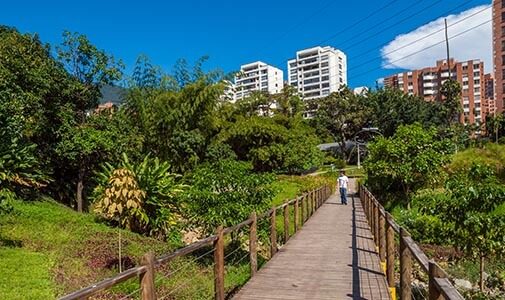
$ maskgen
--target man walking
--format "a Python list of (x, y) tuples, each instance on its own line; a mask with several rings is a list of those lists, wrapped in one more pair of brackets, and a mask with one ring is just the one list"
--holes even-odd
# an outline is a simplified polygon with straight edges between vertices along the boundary
[(347, 176), (345, 175), (345, 171), (343, 170), (340, 171), (340, 175), (338, 178), (338, 182), (341, 199), (341, 204), (343, 205), (347, 205), (347, 189), (349, 180)]

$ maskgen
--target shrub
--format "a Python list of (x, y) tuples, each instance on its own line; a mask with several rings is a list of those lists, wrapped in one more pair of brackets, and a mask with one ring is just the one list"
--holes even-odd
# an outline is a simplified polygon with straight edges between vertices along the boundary
[(443, 245), (446, 245), (450, 243), (450, 237), (453, 230), (453, 224), (444, 222), (437, 216), (433, 215), (424, 214), (413, 208), (409, 210), (398, 209), (393, 212), (395, 218), (400, 225), (406, 227), (409, 231), (413, 239), (419, 242), (424, 243)]
[(220, 225), (225, 226), (230, 226), (247, 219), (252, 211), (262, 212), (268, 208), (274, 195), (272, 184), (275, 178), (270, 174), (258, 174), (254, 173), (251, 165), (247, 163), (230, 160), (224, 160), (214, 163), (207, 163), (200, 166), (192, 173), (189, 179), (191, 187), (185, 195), (189, 210), (189, 216), (195, 224), (202, 227), (206, 233), (213, 232), (216, 227)]

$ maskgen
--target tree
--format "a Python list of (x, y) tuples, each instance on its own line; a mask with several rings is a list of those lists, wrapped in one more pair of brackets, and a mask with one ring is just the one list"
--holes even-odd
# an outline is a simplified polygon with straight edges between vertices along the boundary
[(74, 84), (71, 90), (75, 102), (75, 108), (82, 124), (85, 118), (85, 112), (96, 107), (100, 96), (100, 87), (107, 84), (111, 84), (118, 80), (122, 77), (122, 70), (124, 67), (121, 61), (116, 62), (115, 58), (104, 51), (99, 49), (89, 41), (85, 35), (64, 31), (63, 36), (63, 42), (57, 49), (58, 58), (70, 75), (77, 80), (78, 83)]
[(57, 152), (68, 161), (69, 165), (77, 170), (76, 199), (78, 212), (84, 209), (84, 197), (83, 192), (86, 178), (96, 166), (91, 160), (104, 159), (103, 155), (113, 149), (114, 145), (108, 132), (103, 132), (94, 127), (87, 124), (86, 111), (96, 108), (100, 94), (100, 87), (106, 84), (110, 84), (121, 78), (123, 65), (120, 61), (116, 62), (112, 56), (94, 46), (84, 35), (66, 31), (62, 34), (64, 39), (57, 51), (59, 60), (74, 80), (68, 89), (73, 100), (73, 106), (66, 106), (67, 110), (63, 114), (66, 123), (62, 124), (61, 135), (65, 138), (57, 145)]
[[(0, 170), (4, 172), (3, 184), (8, 184), (13, 188), (23, 182), (22, 186), (41, 187), (49, 182), (49, 176), (54, 174), (54, 145), (59, 141), (58, 128), (62, 125), (59, 116), (62, 108), (72, 103), (72, 99), (69, 95), (68, 87), (74, 83), (63, 68), (52, 58), (49, 46), (42, 44), (37, 35), (21, 34), (13, 28), (0, 26), (0, 137), (2, 141), (0, 148), (2, 158)], [(48, 187), (53, 190), (55, 181)]]
[(447, 182), (447, 189), (450, 195), (450, 201), (441, 208), (440, 214), (444, 221), (455, 223), (456, 246), (460, 247), (472, 256), (479, 258), (480, 264), (480, 290), (484, 289), (484, 260), (492, 254), (505, 254), (505, 208), (505, 188), (497, 178), (492, 168), (486, 165), (472, 164), (469, 169), (453, 175)]
[(436, 185), (441, 178), (442, 166), (448, 162), (449, 156), (453, 148), (448, 140), (436, 140), (437, 132), (435, 128), (423, 128), (419, 123), (411, 125), (400, 126), (395, 134), (391, 138), (380, 137), (368, 146), (369, 151), (369, 155), (364, 165), (367, 175), (367, 182), (373, 190), (382, 191), (377, 194), (383, 194), (399, 192), (401, 193), (402, 198), (406, 200), (407, 207), (410, 208), (410, 203), (409, 198), (411, 194), (420, 188), (428, 185), (432, 186)]
[(222, 130), (217, 137), (217, 141), (227, 144), (234, 152), (239, 160), (248, 161), (252, 162), (253, 166), (256, 171), (266, 172), (299, 173), (308, 170), (313, 167), (318, 166), (322, 163), (323, 154), (317, 147), (320, 141), (312, 129), (296, 118), (292, 119), (281, 116), (267, 117), (254, 116), (249, 118), (243, 117), (238, 118), (236, 122), (232, 123), (229, 127)]
[(332, 139), (340, 144), (341, 152), (344, 159), (347, 159), (346, 150), (346, 141), (352, 139), (356, 133), (360, 131), (365, 125), (367, 121), (368, 111), (367, 107), (364, 103), (365, 99), (361, 96), (357, 96), (348, 88), (344, 87), (340, 91), (333, 93), (326, 97), (321, 99), (317, 102), (318, 106), (315, 118), (313, 120), (313, 124), (319, 127), (320, 136), (325, 134), (320, 131), (325, 131), (330, 135)]
[(451, 79), (447, 79), (443, 84), (439, 92), (443, 95), (443, 100), (440, 106), (443, 120), (447, 126), (458, 122), (463, 111), (461, 104), (461, 87), (458, 81)]

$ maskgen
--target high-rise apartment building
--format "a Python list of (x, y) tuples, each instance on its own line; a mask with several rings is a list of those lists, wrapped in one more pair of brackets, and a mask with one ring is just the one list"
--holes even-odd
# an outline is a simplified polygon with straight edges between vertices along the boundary
[(444, 82), (450, 77), (459, 82), (462, 88), (461, 95), (461, 103), (463, 107), (463, 113), (461, 117), (461, 122), (468, 124), (482, 124), (485, 120), (486, 111), (483, 107), (486, 92), (485, 87), (484, 66), (482, 61), (478, 60), (471, 60), (464, 62), (457, 62), (450, 58), (448, 66), (447, 60), (441, 60), (437, 62), (435, 67), (429, 67), (419, 70), (414, 70), (393, 75), (384, 79), (384, 83), (386, 87), (398, 88), (408, 94), (421, 96), (427, 101), (443, 101), (443, 97), (440, 90)]
[(284, 83), (283, 80), (283, 71), (260, 61), (259, 61), (240, 66), (240, 72), (235, 77), (235, 100), (239, 100), (249, 95), (254, 91), (263, 91), (272, 94), (279, 93), (283, 88)]
[(494, 90), (494, 98), (497, 112), (504, 112), (505, 84), (505, 0), (493, 0), (493, 14), (492, 18), (493, 24), (493, 52), (494, 74), (495, 85)]
[(287, 65), (288, 69), (288, 81), (289, 85), (296, 87), (303, 99), (308, 100), (326, 96), (333, 92), (338, 91), (341, 86), (347, 84), (347, 66), (346, 55), (341, 51), (329, 46), (324, 47), (316, 47), (303, 50), (296, 52), (296, 57), (288, 61)]

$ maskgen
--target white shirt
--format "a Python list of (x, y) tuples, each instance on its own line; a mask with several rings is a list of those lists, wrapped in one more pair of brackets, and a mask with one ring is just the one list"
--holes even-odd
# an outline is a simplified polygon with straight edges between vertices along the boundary
[(347, 176), (345, 175), (343, 175), (338, 178), (339, 188), (346, 188), (347, 190), (349, 180)]

